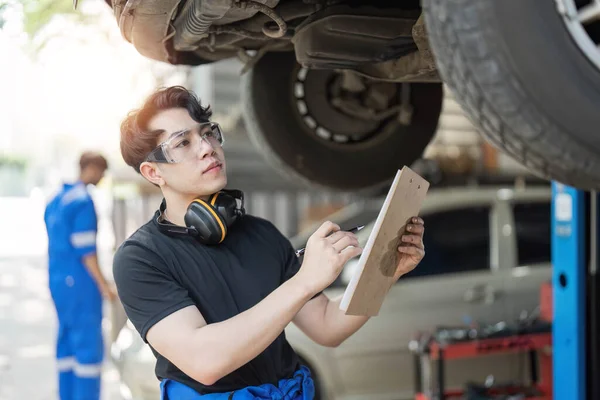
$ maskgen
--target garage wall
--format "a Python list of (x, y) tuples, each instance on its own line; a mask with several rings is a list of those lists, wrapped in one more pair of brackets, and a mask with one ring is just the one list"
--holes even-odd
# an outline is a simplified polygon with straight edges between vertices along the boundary
[(438, 125), (438, 130), (434, 139), (426, 151), (425, 156), (434, 155), (447, 149), (454, 146), (475, 152), (479, 151), (482, 141), (477, 131), (474, 126), (466, 116), (460, 106), (456, 101), (451, 91), (446, 87), (444, 87), (444, 99), (442, 113)]
[[(240, 115), (240, 72), (243, 66), (237, 59), (229, 59), (206, 65), (193, 68), (190, 75), (189, 87), (198, 94), (203, 104), (210, 104), (215, 119), (222, 123), (236, 125)], [(229, 129), (228, 134), (238, 135), (237, 131), (233, 132), (233, 129)]]
[(454, 95), (448, 87), (444, 85), (444, 101), (441, 115), (436, 135), (424, 153), (425, 158), (432, 158), (444, 160), (448, 163), (457, 161), (462, 156), (461, 162), (465, 162), (464, 157), (470, 157), (473, 163), (474, 172), (479, 173), (487, 172), (483, 151), (493, 152), (495, 171), (503, 174), (522, 173), (527, 171), (525, 167), (507, 155), (499, 152), (488, 145), (471, 122), (456, 100)]

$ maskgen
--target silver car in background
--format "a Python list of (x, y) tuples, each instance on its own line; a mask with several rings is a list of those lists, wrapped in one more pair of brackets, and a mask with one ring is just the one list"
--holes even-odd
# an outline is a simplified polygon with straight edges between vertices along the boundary
[[(420, 332), (430, 332), (441, 326), (485, 325), (500, 322), (512, 323), (536, 311), (539, 303), (539, 287), (551, 278), (550, 249), (550, 206), (551, 192), (549, 186), (534, 186), (520, 189), (498, 186), (494, 187), (459, 187), (430, 189), (420, 214), (425, 221), (425, 258), (415, 270), (403, 277), (390, 290), (378, 316), (370, 319), (363, 328), (338, 347), (328, 348), (315, 344), (292, 323), (286, 329), (286, 337), (302, 359), (312, 369), (320, 399), (414, 399), (414, 356), (409, 349), (409, 342)], [(154, 375), (155, 358), (128, 321), (112, 345), (111, 355), (120, 373), (125, 396), (137, 400), (159, 399), (158, 381)], [(505, 356), (491, 356), (447, 362), (446, 381), (449, 386), (461, 386), (468, 381), (483, 381), (490, 375), (501, 381), (521, 379), (526, 372), (527, 359), (517, 355)], [(362, 246), (366, 243), (383, 199), (379, 199), (367, 206), (352, 206), (333, 215), (331, 219), (345, 228), (361, 223), (367, 226), (357, 234)], [(325, 292), (331, 299), (342, 295), (356, 268), (357, 258), (348, 262), (339, 278)], [(294, 246), (301, 247), (312, 231), (291, 239)]]

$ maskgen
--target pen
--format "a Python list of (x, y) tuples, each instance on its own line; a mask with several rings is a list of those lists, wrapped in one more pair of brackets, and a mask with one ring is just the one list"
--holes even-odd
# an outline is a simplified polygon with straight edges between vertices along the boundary
[[(364, 225), (360, 225), (362, 226), (358, 226), (354, 227), (346, 232), (355, 233), (363, 229), (364, 227)], [(304, 254), (306, 247), (304, 247), (295, 251), (296, 256), (298, 257)]]

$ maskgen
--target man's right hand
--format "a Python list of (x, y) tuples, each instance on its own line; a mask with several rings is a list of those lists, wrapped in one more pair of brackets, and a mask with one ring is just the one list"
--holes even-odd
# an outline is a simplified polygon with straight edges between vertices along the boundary
[(101, 290), (101, 295), (102, 293), (103, 298), (109, 301), (113, 301), (117, 299), (117, 295), (116, 288), (113, 286), (107, 283)]
[(96, 282), (98, 288), (103, 298), (110, 301), (117, 299), (117, 294), (115, 285), (111, 282), (107, 282), (102, 273), (98, 264), (98, 261), (96, 253), (91, 253), (83, 257), (83, 262), (87, 269), (90, 274)]
[(352, 258), (361, 254), (362, 250), (359, 245), (356, 235), (350, 232), (341, 231), (339, 225), (326, 220), (308, 240), (302, 265), (297, 275), (314, 293), (318, 293), (328, 287), (338, 277), (346, 263)]

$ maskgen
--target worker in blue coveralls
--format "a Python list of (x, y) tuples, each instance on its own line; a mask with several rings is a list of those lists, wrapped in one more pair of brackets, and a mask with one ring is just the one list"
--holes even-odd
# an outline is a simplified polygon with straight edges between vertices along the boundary
[(101, 328), (102, 316), (102, 297), (113, 301), (116, 297), (116, 292), (104, 277), (99, 267), (96, 251), (97, 218), (93, 201), (87, 190), (87, 185), (98, 185), (108, 167), (108, 163), (103, 156), (95, 152), (84, 152), (80, 158), (80, 177), (74, 184), (64, 184), (61, 191), (47, 204), (44, 217), (48, 235), (49, 277), (49, 287), (58, 317), (58, 330), (56, 350), (60, 400), (96, 400), (100, 398), (101, 372), (103, 357), (103, 341)]

